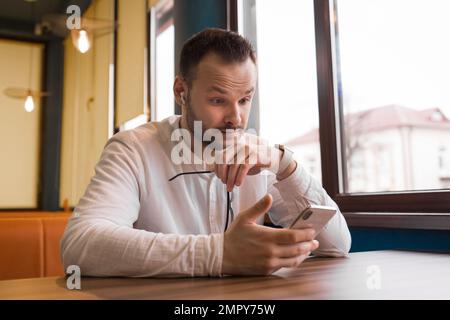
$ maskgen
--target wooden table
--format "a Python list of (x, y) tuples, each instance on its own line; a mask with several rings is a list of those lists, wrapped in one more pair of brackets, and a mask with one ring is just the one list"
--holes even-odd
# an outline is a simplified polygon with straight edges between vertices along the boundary
[(181, 279), (121, 278), (94, 278), (82, 277), (81, 282), (81, 290), (67, 290), (65, 277), (40, 278), (0, 281), (0, 299), (450, 299), (450, 254), (443, 254), (397, 251), (373, 251), (371, 252), (352, 253), (349, 258), (311, 258), (304, 262), (299, 269), (281, 269), (272, 276), (264, 277), (185, 278)]

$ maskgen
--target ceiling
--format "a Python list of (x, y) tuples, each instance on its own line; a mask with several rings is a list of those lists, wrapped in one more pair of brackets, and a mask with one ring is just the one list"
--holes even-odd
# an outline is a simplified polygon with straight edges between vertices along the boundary
[[(0, 19), (13, 20), (17, 22), (39, 22), (44, 14), (53, 13), (63, 13), (66, 6), (67, 0), (37, 0), (33, 2), (28, 2), (24, 0), (2, 0), (1, 3), (2, 10), (0, 12)], [(32, 8), (34, 6), (34, 11), (32, 17)]]
[(14, 34), (18, 31), (23, 32), (29, 30), (31, 33), (34, 28), (34, 24), (41, 21), (43, 16), (47, 14), (66, 14), (66, 10), (68, 6), (74, 4), (79, 6), (82, 12), (88, 7), (92, 0), (35, 0), (31, 2), (26, 0), (1, 0), (0, 21), (0, 34), (3, 35)]

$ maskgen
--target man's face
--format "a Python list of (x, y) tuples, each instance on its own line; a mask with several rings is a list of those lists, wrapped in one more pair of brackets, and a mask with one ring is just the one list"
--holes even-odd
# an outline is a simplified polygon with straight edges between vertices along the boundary
[(245, 129), (247, 125), (249, 115), (251, 108), (252, 99), (255, 91), (257, 78), (257, 69), (253, 62), (249, 57), (245, 62), (239, 63), (228, 63), (223, 61), (218, 55), (212, 53), (205, 56), (198, 65), (194, 72), (195, 76), (188, 91), (187, 99), (187, 103), (184, 109), (188, 126), (192, 130), (194, 121), (202, 121), (203, 133), (208, 129), (214, 128), (224, 131), (227, 129)]

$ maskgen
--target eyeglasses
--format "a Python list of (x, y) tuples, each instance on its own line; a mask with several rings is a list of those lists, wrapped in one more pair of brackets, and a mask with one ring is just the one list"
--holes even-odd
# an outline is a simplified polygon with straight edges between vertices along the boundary
[[(227, 212), (226, 218), (226, 222), (224, 231), (228, 230), (228, 225), (231, 224), (234, 219), (234, 213), (233, 209), (231, 205), (233, 200), (233, 193), (227, 191), (227, 199), (226, 214)], [(191, 172), (186, 172), (180, 173), (176, 175), (168, 180), (169, 182), (172, 181), (178, 177), (183, 175), (204, 174), (215, 173), (212, 171), (195, 171)], [(231, 220), (230, 218), (231, 215)]]

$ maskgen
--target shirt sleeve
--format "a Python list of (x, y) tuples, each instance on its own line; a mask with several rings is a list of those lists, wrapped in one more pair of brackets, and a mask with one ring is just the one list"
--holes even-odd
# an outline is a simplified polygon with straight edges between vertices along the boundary
[(76, 265), (80, 267), (82, 275), (93, 276), (162, 277), (191, 276), (221, 276), (223, 248), (223, 234), (197, 235), (182, 235), (155, 233), (132, 228), (138, 217), (140, 206), (140, 196), (142, 164), (134, 146), (134, 137), (126, 131), (117, 134), (108, 141), (95, 168), (95, 173), (68, 223), (61, 241), (61, 256), (65, 270), (70, 265)]
[(329, 221), (320, 234), (316, 238), (319, 242), (319, 248), (313, 252), (314, 255), (321, 256), (332, 256), (336, 257), (347, 256), (351, 246), (351, 236), (345, 219), (336, 203), (330, 197), (317, 180), (311, 175), (297, 162), (297, 168), (290, 176), (281, 181), (276, 182), (275, 174), (270, 176), (268, 189), (273, 198), (273, 205), (270, 211), (269, 216), (274, 224), (284, 227), (289, 227), (296, 216), (300, 212), (310, 204), (329, 206), (335, 207), (337, 211), (333, 218)]

